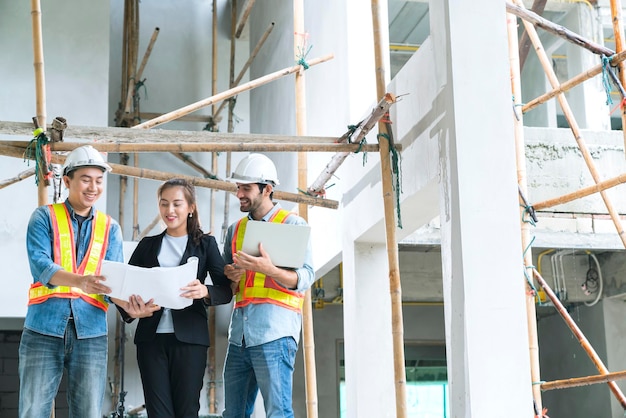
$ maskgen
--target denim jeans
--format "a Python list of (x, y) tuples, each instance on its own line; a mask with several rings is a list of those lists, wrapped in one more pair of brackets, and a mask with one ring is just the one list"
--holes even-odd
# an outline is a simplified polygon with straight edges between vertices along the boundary
[(255, 400), (259, 389), (263, 398), (267, 418), (290, 418), (294, 417), (292, 405), (292, 385), (294, 365), (297, 348), (295, 340), (291, 337), (286, 337), (257, 346), (249, 347), (229, 344), (224, 369), (225, 409), (222, 418), (248, 418), (252, 414)]
[(20, 381), (19, 418), (50, 418), (52, 403), (57, 393), (64, 367), (67, 371), (67, 398), (70, 418), (97, 418), (102, 416), (102, 406), (106, 380), (108, 343), (107, 336), (83, 339), (77, 339), (74, 324), (70, 321), (66, 329), (64, 338), (52, 337), (24, 329), (19, 348), (19, 375)]

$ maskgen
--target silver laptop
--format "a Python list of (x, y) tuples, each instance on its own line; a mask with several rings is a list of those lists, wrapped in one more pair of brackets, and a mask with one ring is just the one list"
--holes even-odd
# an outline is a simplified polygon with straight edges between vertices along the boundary
[(248, 220), (241, 251), (256, 256), (260, 255), (258, 248), (259, 243), (262, 243), (264, 249), (269, 255), (274, 265), (282, 267), (295, 268), (299, 268), (303, 266), (310, 235), (310, 226), (306, 225), (297, 225)]

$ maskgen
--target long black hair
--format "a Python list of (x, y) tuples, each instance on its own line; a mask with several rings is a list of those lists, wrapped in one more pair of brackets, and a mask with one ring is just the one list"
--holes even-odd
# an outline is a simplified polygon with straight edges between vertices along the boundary
[(174, 178), (167, 181), (160, 186), (157, 192), (158, 199), (160, 200), (163, 192), (167, 189), (175, 187), (181, 187), (188, 205), (194, 207), (193, 212), (187, 218), (187, 231), (190, 238), (196, 245), (200, 243), (201, 238), (204, 234), (203, 230), (201, 229), (198, 210), (195, 187), (187, 180), (179, 178)]

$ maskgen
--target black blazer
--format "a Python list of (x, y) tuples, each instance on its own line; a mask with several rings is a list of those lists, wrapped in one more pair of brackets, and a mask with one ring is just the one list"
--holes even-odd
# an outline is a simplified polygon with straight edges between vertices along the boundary
[[(207, 285), (210, 297), (208, 305), (202, 300), (197, 299), (189, 306), (181, 310), (171, 310), (176, 338), (181, 342), (204, 345), (208, 347), (210, 343), (207, 320), (207, 306), (230, 303), (232, 297), (231, 282), (224, 274), (224, 261), (221, 255), (215, 239), (212, 235), (204, 234), (199, 245), (195, 245), (190, 237), (180, 264), (185, 264), (188, 258), (194, 256), (199, 257), (197, 279), (204, 284), (208, 272), (214, 285)], [(143, 238), (138, 244), (129, 261), (130, 265), (150, 268), (160, 266), (157, 259), (165, 232), (158, 235)], [(162, 309), (153, 313), (152, 317), (140, 318), (136, 331), (134, 341), (135, 343), (152, 341), (163, 311)], [(117, 307), (126, 322), (132, 322), (132, 318), (122, 309)]]

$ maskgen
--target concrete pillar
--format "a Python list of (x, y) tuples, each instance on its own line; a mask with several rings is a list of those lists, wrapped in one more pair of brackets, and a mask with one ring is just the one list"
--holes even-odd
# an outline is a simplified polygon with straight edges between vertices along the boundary
[[(441, 197), (440, 202), (442, 233), (441, 237), (448, 374), (450, 394), (450, 417), (479, 417), (502, 416), (521, 418), (533, 415), (522, 258), (511, 102), (511, 90), (504, 2), (449, 0), (431, 2), (431, 31), (435, 47), (435, 65), (439, 70), (440, 88), (444, 97), (440, 129)], [(481, 17), (479, 24), (468, 16)]]
[(393, 377), (393, 352), (391, 328), (391, 304), (389, 294), (388, 267), (385, 244), (344, 243), (343, 263), (344, 297), (344, 338), (346, 418), (371, 417), (395, 417), (395, 391)]

